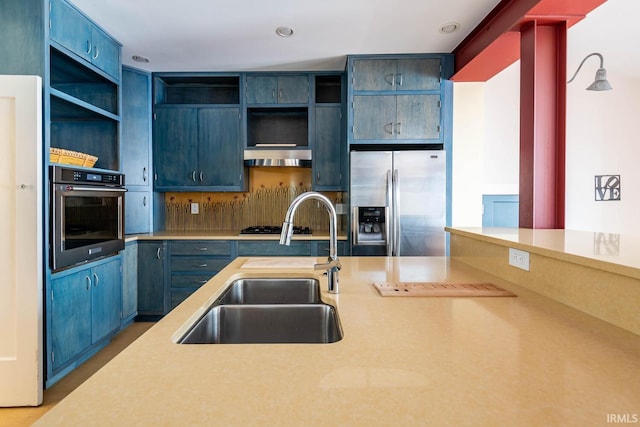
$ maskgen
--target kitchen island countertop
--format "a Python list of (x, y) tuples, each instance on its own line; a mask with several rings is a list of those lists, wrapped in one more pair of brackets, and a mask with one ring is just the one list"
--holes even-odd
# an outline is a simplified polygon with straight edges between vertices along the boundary
[[(35, 426), (136, 425), (216, 425), (235, 426), (258, 425), (394, 425), (468, 425), (569, 426), (606, 425), (614, 414), (632, 417), (640, 412), (640, 337), (537, 294), (446, 257), (342, 257), (340, 295), (326, 294), (326, 278), (311, 269), (242, 269), (247, 258), (238, 258), (41, 418)], [(318, 277), (323, 286), (323, 300), (337, 306), (345, 338), (333, 344), (180, 345), (173, 342), (196, 318), (195, 313), (214, 299), (232, 278), (273, 275)], [(462, 282), (488, 281), (516, 293), (518, 297), (450, 298), (381, 297), (371, 283), (378, 281), (439, 281)]]

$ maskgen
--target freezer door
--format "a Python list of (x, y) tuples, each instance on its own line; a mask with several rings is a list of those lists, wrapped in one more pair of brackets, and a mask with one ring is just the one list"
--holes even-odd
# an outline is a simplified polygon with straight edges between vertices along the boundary
[(446, 186), (446, 159), (444, 151), (400, 151), (393, 153), (394, 179), (393, 185), (395, 194), (393, 203), (396, 237), (393, 255), (406, 256), (445, 256), (445, 250)]
[(350, 175), (351, 185), (350, 198), (352, 207), (359, 206), (388, 206), (389, 202), (388, 187), (388, 174), (392, 168), (392, 152), (388, 151), (373, 152), (363, 151), (362, 152), (352, 151), (350, 162)]

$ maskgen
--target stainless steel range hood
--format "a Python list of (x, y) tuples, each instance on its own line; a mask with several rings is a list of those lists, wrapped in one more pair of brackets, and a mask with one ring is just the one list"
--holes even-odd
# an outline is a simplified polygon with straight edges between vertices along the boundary
[(253, 149), (244, 151), (244, 162), (245, 166), (280, 167), (312, 167), (312, 152), (308, 149), (285, 149), (276, 147), (272, 147), (268, 149)]

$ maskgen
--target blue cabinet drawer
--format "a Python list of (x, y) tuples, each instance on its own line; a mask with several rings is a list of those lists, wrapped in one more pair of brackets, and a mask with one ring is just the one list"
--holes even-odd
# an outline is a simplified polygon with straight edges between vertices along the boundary
[(280, 245), (278, 241), (238, 241), (238, 256), (311, 256), (311, 241), (292, 241), (290, 246)]
[(172, 291), (177, 288), (182, 289), (196, 289), (208, 282), (216, 273), (212, 272), (208, 274), (192, 274), (172, 275), (171, 280), (171, 287)]
[(227, 256), (231, 256), (232, 250), (232, 241), (188, 241), (184, 242), (171, 242), (171, 255), (192, 255), (197, 256), (206, 255)]
[(203, 272), (218, 272), (229, 263), (229, 259), (218, 259), (207, 257), (176, 257), (172, 256), (171, 261), (171, 273), (180, 272), (186, 272), (190, 273)]

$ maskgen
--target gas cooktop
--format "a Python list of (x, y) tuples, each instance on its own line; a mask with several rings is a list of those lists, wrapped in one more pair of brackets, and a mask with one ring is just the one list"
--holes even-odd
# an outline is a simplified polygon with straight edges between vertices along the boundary
[[(240, 234), (280, 234), (282, 230), (282, 226), (252, 226), (241, 230)], [(312, 234), (312, 230), (308, 227), (304, 227), (294, 226), (293, 229), (294, 229), (293, 234)]]

